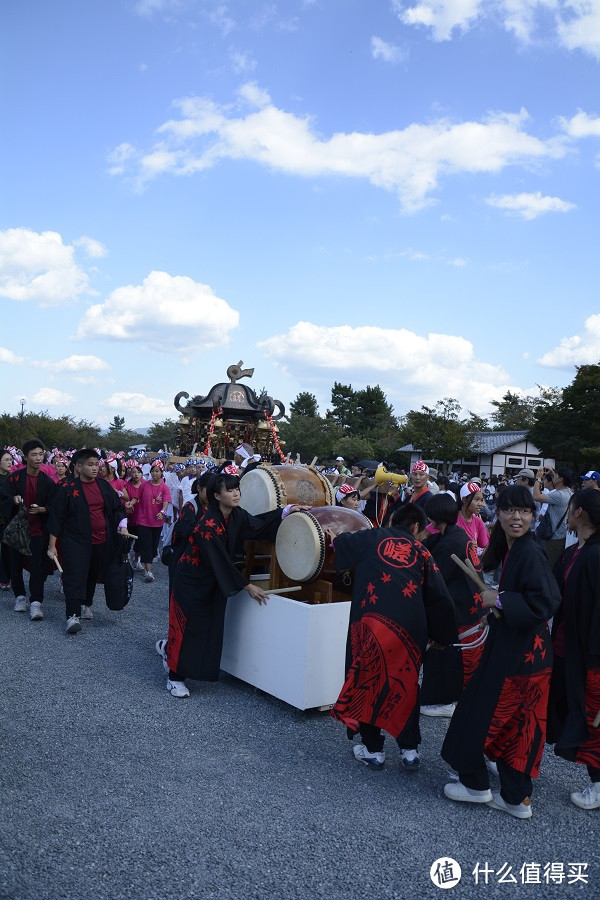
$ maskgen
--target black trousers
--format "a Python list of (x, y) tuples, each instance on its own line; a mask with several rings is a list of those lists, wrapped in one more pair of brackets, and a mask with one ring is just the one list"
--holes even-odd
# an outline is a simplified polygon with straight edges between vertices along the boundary
[(23, 575), (25, 559), (27, 559), (30, 573), (29, 586), (30, 601), (44, 602), (44, 584), (46, 577), (45, 538), (41, 536), (30, 536), (31, 557), (25, 557), (14, 549), (10, 548), (10, 564), (11, 586), (15, 597), (26, 595)]
[[(529, 775), (517, 771), (500, 758), (497, 762), (500, 784), (500, 793), (503, 800), (507, 803), (513, 805), (519, 805), (526, 797), (530, 797), (532, 792), (532, 780)], [(480, 791), (490, 789), (490, 783), (489, 774), (483, 755), (480, 764), (477, 769), (467, 772), (458, 772), (462, 784), (470, 789)]]
[(0, 584), (6, 584), (10, 583), (10, 549), (7, 544), (1, 543), (4, 533), (6, 527), (6, 523), (0, 525)]
[[(417, 749), (421, 741), (421, 735), (419, 722), (420, 710), (420, 705), (418, 701), (400, 735), (396, 738), (396, 742), (399, 748), (404, 749)], [(362, 742), (370, 753), (379, 752), (383, 750), (385, 737), (380, 728), (367, 723), (360, 723), (359, 730)]]
[(91, 606), (92, 605), (97, 582), (103, 571), (104, 567), (106, 551), (106, 543), (92, 545), (89, 565), (86, 578), (85, 593), (85, 597), (65, 597), (66, 611), (66, 617), (77, 616), (81, 615), (81, 605)]
[(139, 525), (137, 527), (138, 539), (136, 548), (140, 553), (142, 563), (152, 563), (158, 552), (158, 547), (162, 530), (162, 526), (155, 528)]

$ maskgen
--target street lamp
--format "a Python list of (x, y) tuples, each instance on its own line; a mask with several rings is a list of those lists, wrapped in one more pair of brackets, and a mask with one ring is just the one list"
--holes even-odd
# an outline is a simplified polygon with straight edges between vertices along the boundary
[(20, 451), (22, 448), (22, 434), (23, 428), (24, 408), (26, 401), (25, 397), (20, 400), (21, 407), (19, 429), (19, 436), (18, 447)]

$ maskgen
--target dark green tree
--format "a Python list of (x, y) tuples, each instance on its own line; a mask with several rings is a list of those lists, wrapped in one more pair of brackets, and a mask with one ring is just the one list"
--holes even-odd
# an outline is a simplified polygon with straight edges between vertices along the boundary
[[(31, 438), (39, 438), (47, 448), (57, 447), (64, 450), (86, 446), (99, 446), (100, 440), (100, 426), (83, 419), (78, 421), (70, 416), (53, 417), (46, 411), (26, 413), (23, 417), (21, 443)], [(2, 414), (0, 418), (0, 446), (17, 445), (21, 428), (20, 415)]]
[(295, 400), (290, 403), (290, 415), (296, 415), (314, 418), (318, 417), (318, 406), (316, 396), (309, 392), (300, 392)]
[(351, 423), (353, 412), (353, 408), (355, 401), (355, 393), (351, 385), (344, 385), (335, 381), (332, 391), (331, 398), (332, 409), (328, 410), (326, 415), (328, 419), (331, 419), (343, 428), (347, 428)]
[(112, 434), (124, 431), (125, 427), (125, 421), (124, 417), (119, 416), (115, 415), (109, 427), (109, 432)]
[(529, 432), (530, 438), (546, 456), (555, 458), (570, 465), (577, 471), (589, 468), (598, 468), (600, 461), (600, 418), (597, 411), (598, 398), (600, 394), (600, 364), (577, 366), (574, 381), (561, 392), (557, 389), (546, 390), (543, 398), (536, 407), (534, 422)]
[(175, 429), (177, 424), (175, 420), (167, 418), (161, 422), (153, 422), (148, 430), (146, 438), (146, 443), (154, 450), (162, 450), (165, 443), (169, 449), (172, 446)]
[(395, 426), (396, 422), (393, 413), (393, 408), (387, 401), (384, 393), (379, 386), (368, 386), (364, 389), (354, 392), (353, 401), (349, 413), (348, 423), (353, 432), (366, 436), (375, 431)]
[(440, 460), (447, 470), (453, 461), (469, 454), (471, 447), (469, 420), (459, 418), (461, 408), (459, 402), (452, 398), (445, 398), (437, 402), (434, 409), (423, 405), (419, 411), (410, 410), (405, 418), (401, 431), (403, 443), (410, 443), (423, 454), (424, 458)]

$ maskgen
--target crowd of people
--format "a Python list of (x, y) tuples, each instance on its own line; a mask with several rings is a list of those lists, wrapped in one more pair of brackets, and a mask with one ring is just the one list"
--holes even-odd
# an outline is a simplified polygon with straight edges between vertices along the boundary
[[(485, 805), (523, 820), (532, 816), (531, 797), (546, 740), (554, 744), (556, 754), (587, 767), (590, 783), (570, 797), (583, 810), (600, 809), (600, 473), (591, 470), (578, 478), (567, 468), (524, 469), (511, 477), (444, 476), (417, 460), (408, 474), (384, 472), (367, 481), (338, 457), (334, 467), (336, 503), (369, 516), (374, 527), (325, 537), (334, 548), (336, 568), (353, 572), (345, 681), (331, 714), (346, 726), (356, 760), (376, 770), (385, 764), (385, 733), (398, 742), (402, 768), (413, 772), (419, 768), (420, 715), (447, 717), (450, 723), (441, 751), (452, 771), (444, 792), (448, 800)], [(243, 589), (261, 605), (268, 595), (237, 566), (246, 539), (274, 540), (283, 518), (308, 509), (295, 504), (253, 517), (239, 505), (244, 476), (261, 462), (249, 444), (237, 446), (234, 458), (218, 464), (210, 458), (174, 463), (166, 456), (130, 458), (89, 448), (69, 453), (47, 452), (40, 440), (31, 439), (19, 451), (10, 447), (0, 451), (0, 589), (13, 591), (15, 611), (42, 621), (45, 579), (59, 566), (68, 635), (80, 633), (82, 620), (92, 620), (94, 593), (111, 563), (130, 565), (149, 583), (154, 580), (153, 565), (160, 555), (169, 572), (168, 635), (155, 643), (167, 674), (167, 690), (176, 699), (190, 696), (187, 680), (214, 680), (218, 677), (227, 598)], [(491, 777), (499, 780), (499, 790), (491, 791)], [(27, 597), (24, 570), (30, 570)]]

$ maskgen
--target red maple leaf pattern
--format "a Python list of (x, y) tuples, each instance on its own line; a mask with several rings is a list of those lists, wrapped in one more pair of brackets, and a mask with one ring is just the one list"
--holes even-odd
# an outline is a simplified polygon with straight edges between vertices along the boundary
[(366, 589), (369, 594), (373, 594), (375, 589), (373, 584), (369, 582), (366, 587)]
[(404, 596), (411, 597), (416, 593), (417, 589), (417, 585), (411, 579), (405, 587), (402, 592)]
[(540, 651), (543, 647), (543, 641), (540, 635), (536, 635), (534, 641), (534, 650), (540, 649)]
[(533, 652), (530, 651), (525, 654), (524, 659), (525, 662), (532, 663), (534, 662), (534, 656)]

